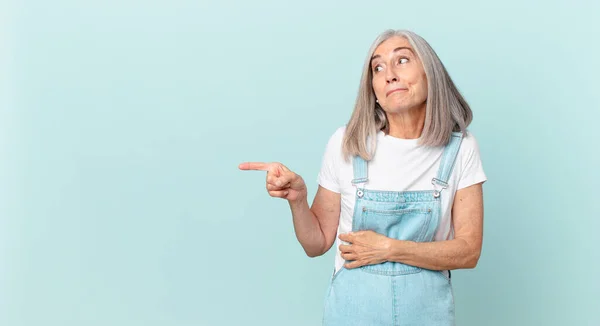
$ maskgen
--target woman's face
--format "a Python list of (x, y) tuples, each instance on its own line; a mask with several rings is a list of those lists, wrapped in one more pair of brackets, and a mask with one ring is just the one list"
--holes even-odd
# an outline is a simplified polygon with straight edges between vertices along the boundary
[(403, 37), (395, 36), (385, 41), (377, 47), (371, 60), (372, 82), (374, 92), (379, 104), (387, 114), (391, 114), (405, 112), (411, 109), (416, 108), (425, 107), (428, 92), (426, 76), (421, 62), (414, 52), (409, 42)]

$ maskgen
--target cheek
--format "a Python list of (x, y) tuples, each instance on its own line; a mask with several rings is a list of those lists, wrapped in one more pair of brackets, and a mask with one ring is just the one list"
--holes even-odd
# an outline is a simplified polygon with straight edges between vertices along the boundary
[(424, 97), (427, 97), (428, 93), (428, 89), (427, 82), (426, 80), (423, 80), (421, 86), (422, 84), (421, 88), (421, 92)]
[(426, 78), (419, 76), (415, 76), (416, 78), (414, 79), (415, 81), (413, 85), (416, 94), (420, 97), (426, 97), (428, 93), (428, 89), (427, 82)]
[(378, 95), (383, 95), (380, 93), (384, 92), (385, 87), (385, 83), (380, 83), (382, 82), (377, 79), (379, 78), (373, 78), (372, 81), (372, 85), (373, 89), (377, 96)]

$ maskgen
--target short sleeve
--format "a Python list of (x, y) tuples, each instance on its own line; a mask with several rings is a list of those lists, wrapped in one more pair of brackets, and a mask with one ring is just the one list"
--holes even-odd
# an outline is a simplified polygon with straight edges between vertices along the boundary
[(461, 189), (478, 183), (487, 181), (487, 177), (484, 171), (480, 153), (478, 143), (474, 136), (469, 132), (464, 138), (461, 147), (461, 167), (460, 176), (457, 189)]
[(339, 194), (341, 190), (339, 182), (339, 160), (341, 157), (341, 147), (343, 136), (343, 127), (337, 129), (335, 133), (328, 140), (322, 159), (320, 171), (319, 170), (317, 181), (320, 186)]

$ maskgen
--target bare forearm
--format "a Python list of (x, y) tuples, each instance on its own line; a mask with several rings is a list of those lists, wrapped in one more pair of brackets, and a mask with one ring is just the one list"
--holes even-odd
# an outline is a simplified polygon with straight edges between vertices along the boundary
[(391, 244), (389, 252), (388, 261), (400, 262), (405, 264), (433, 270), (445, 270), (471, 268), (475, 267), (479, 258), (480, 252), (480, 246), (476, 244), (471, 244), (462, 239), (456, 239), (444, 241), (424, 242), (416, 242), (391, 239)]
[(289, 201), (290, 208), (292, 213), (295, 232), (297, 238), (308, 256), (313, 257), (323, 255), (326, 241), (320, 224), (315, 214), (311, 210), (305, 197), (296, 201)]

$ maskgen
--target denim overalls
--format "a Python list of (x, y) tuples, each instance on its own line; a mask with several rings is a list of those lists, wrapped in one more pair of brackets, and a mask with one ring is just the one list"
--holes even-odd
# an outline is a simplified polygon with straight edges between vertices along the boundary
[[(380, 325), (449, 326), (454, 325), (454, 303), (452, 286), (450, 279), (444, 272), (425, 269), (397, 262), (385, 262), (380, 264), (364, 266), (352, 269), (341, 268), (332, 278), (326, 296), (323, 320), (323, 326), (373, 326)], [(361, 187), (367, 180), (367, 162), (359, 156), (355, 156), (353, 160), (354, 178), (352, 182), (357, 188), (352, 227), (352, 231), (371, 230), (394, 239), (428, 242), (432, 241), (441, 217), (441, 202), (442, 190), (448, 188), (448, 183), (462, 140), (462, 133), (455, 132), (444, 150), (437, 176), (432, 178), (432, 190), (398, 192), (371, 190)]]

